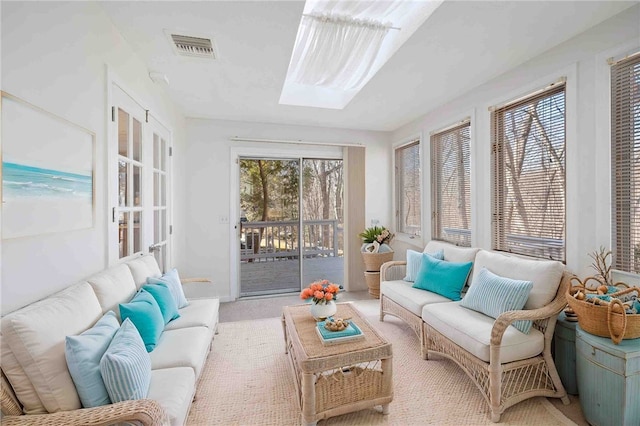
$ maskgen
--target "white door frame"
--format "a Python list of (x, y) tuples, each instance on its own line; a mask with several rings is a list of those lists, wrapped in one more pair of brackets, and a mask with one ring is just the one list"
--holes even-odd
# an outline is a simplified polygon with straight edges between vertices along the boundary
[[(106, 264), (110, 266), (117, 263), (136, 257), (136, 254), (120, 259), (118, 249), (118, 233), (116, 217), (118, 202), (117, 168), (118, 148), (117, 144), (113, 143), (118, 133), (117, 124), (112, 115), (118, 112), (111, 109), (115, 104), (114, 86), (118, 88), (130, 99), (129, 107), (141, 108), (146, 113), (146, 117), (141, 117), (142, 129), (142, 161), (144, 165), (141, 186), (143, 188), (144, 196), (149, 197), (153, 190), (153, 175), (152, 170), (153, 162), (150, 158), (153, 131), (156, 130), (167, 136), (167, 143), (169, 147), (173, 147), (173, 131), (164, 124), (164, 120), (159, 119), (156, 115), (150, 113), (148, 108), (140, 100), (135, 91), (131, 90), (107, 64), (106, 67), (106, 82), (107, 120), (106, 157), (104, 165), (106, 171), (107, 185), (106, 203), (107, 209), (106, 239), (108, 246), (106, 252)], [(142, 229), (141, 244), (142, 253), (147, 253), (153, 237), (153, 206), (145, 200), (143, 207), (144, 228)], [(171, 225), (173, 214), (173, 156), (168, 156), (167, 161), (167, 222)], [(168, 233), (167, 242), (167, 269), (172, 265), (173, 234)]]

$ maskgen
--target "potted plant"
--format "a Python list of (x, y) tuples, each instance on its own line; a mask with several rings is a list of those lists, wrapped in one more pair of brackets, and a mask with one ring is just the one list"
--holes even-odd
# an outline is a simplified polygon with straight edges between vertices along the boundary
[(379, 274), (380, 268), (383, 263), (393, 260), (394, 251), (389, 244), (395, 236), (390, 231), (383, 226), (374, 226), (367, 228), (363, 232), (359, 234), (363, 241), (361, 251), (365, 267), (365, 279), (371, 295), (377, 298), (379, 297), (379, 283), (380, 285)]

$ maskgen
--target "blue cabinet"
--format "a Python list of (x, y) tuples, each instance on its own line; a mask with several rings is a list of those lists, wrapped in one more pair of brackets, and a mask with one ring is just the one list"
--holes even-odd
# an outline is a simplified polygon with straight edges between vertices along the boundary
[(578, 389), (576, 377), (576, 350), (575, 337), (577, 322), (568, 321), (563, 311), (558, 317), (554, 334), (554, 362), (559, 375), (568, 394), (578, 395)]
[(603, 338), (585, 332), (578, 326), (576, 330), (576, 364), (578, 387), (580, 398), (580, 403), (586, 420), (592, 425), (597, 426), (619, 425), (624, 426), (640, 426), (640, 339), (623, 340), (619, 345), (615, 345), (609, 338)]

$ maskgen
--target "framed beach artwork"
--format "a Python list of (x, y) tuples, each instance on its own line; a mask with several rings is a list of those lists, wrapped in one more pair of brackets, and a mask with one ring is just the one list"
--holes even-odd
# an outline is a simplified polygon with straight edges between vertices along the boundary
[(2, 143), (2, 238), (6, 239), (90, 228), (94, 227), (95, 203), (95, 133), (2, 91), (1, 113), (2, 121), (1, 137)]

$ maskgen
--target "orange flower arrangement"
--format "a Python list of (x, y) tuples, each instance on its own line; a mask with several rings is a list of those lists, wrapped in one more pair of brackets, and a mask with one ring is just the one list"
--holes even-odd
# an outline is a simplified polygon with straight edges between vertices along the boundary
[(311, 284), (300, 293), (300, 298), (304, 300), (312, 299), (312, 302), (316, 304), (324, 304), (332, 300), (337, 300), (337, 293), (344, 287), (332, 283), (325, 279), (323, 280), (317, 281)]

